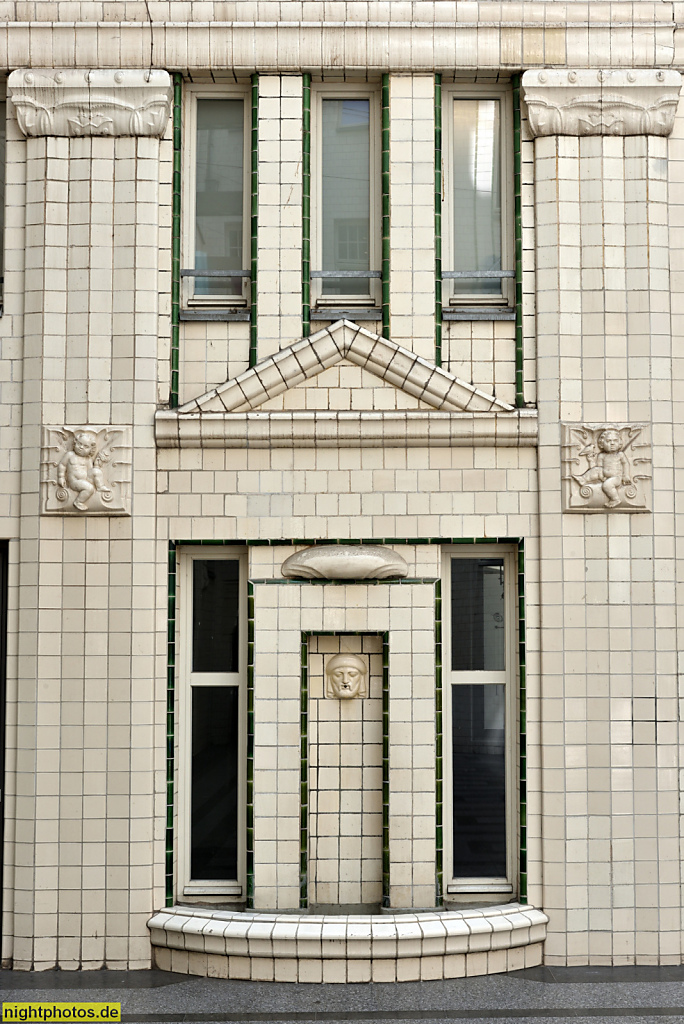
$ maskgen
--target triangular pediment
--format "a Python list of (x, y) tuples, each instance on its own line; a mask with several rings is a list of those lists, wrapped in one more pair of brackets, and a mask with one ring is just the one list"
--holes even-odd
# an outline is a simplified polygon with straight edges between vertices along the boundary
[(419, 401), (418, 408), (436, 409), (445, 412), (512, 412), (511, 406), (461, 380), (444, 369), (406, 349), (347, 320), (340, 320), (308, 338), (303, 338), (200, 397), (187, 402), (177, 410), (178, 414), (243, 413), (266, 407), (265, 412), (273, 408), (273, 400), (284, 392), (297, 388), (339, 363), (356, 365), (377, 382), (394, 388)]

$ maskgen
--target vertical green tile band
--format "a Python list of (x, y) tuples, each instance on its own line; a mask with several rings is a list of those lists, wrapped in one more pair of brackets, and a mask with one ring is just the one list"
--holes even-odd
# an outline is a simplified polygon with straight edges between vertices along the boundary
[(434, 132), (435, 160), (434, 171), (435, 199), (434, 227), (435, 233), (435, 362), (437, 366), (442, 366), (442, 186), (442, 74), (436, 74), (434, 85)]
[(250, 330), (249, 367), (254, 366), (257, 361), (257, 288), (258, 200), (258, 103), (259, 97), (258, 74), (253, 74), (251, 78), (251, 168), (250, 235), (251, 239), (250, 252)]
[(168, 552), (168, 603), (167, 626), (167, 693), (166, 716), (166, 810), (165, 833), (165, 906), (172, 906), (174, 902), (174, 768), (175, 746), (175, 663), (176, 611), (176, 544), (170, 540)]
[(436, 891), (435, 906), (440, 907), (444, 899), (443, 862), (444, 843), (443, 834), (443, 701), (442, 650), (442, 606), (441, 579), (435, 583), (435, 735), (436, 815)]
[(246, 867), (246, 907), (252, 910), (254, 903), (254, 645), (254, 584), (248, 580), (247, 589), (247, 629), (248, 641), (247, 660), (247, 705), (246, 784), (246, 841), (245, 845)]
[(308, 641), (310, 634), (303, 631), (301, 635), (300, 662), (300, 816), (300, 865), (299, 884), (300, 890), (299, 903), (300, 909), (308, 909)]
[(303, 103), (302, 162), (302, 320), (303, 336), (307, 338), (310, 334), (311, 294), (311, 276), (310, 250), (311, 218), (310, 206), (311, 190), (311, 77), (310, 73), (303, 73)]
[(520, 792), (519, 796), (520, 834), (520, 869), (519, 898), (522, 903), (527, 900), (527, 820), (526, 816), (527, 806), (526, 775), (526, 646), (524, 580), (524, 539), (520, 538), (518, 545), (518, 562), (517, 571), (518, 593), (518, 613), (519, 665), (520, 681), (519, 704), (519, 760)]
[(389, 632), (382, 632), (382, 665), (383, 669), (382, 682), (382, 901), (382, 907), (390, 908), (390, 858), (389, 825), (390, 786), (389, 777)]
[(382, 204), (382, 250), (381, 273), (382, 305), (382, 336), (389, 340), (390, 322), (390, 175), (389, 171), (390, 123), (389, 98), (389, 75), (383, 73), (381, 87), (381, 182)]
[(182, 75), (174, 72), (173, 79), (173, 125), (172, 129), (173, 147), (172, 182), (172, 229), (171, 252), (171, 370), (169, 404), (170, 408), (177, 408), (179, 400), (179, 350), (180, 318), (180, 288), (181, 282), (180, 269), (181, 217), (181, 157)]
[(521, 169), (521, 116), (520, 93), (520, 73), (512, 76), (513, 96), (514, 160), (514, 209), (515, 231), (515, 402), (517, 408), (524, 407), (523, 372), (523, 330), (522, 307), (522, 216)]

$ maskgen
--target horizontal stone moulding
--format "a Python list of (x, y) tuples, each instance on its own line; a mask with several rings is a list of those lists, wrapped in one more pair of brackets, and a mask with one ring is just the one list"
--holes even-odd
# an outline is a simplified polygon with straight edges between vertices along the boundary
[(165, 448), (379, 447), (405, 446), (417, 447), (536, 447), (538, 434), (536, 409), (500, 413), (456, 413), (433, 411), (381, 412), (331, 412), (325, 411), (186, 414), (163, 410), (155, 414), (155, 432), (157, 447)]
[[(157, 948), (158, 962), (160, 949), (206, 955), (209, 959), (276, 961), (285, 960), (309, 963), (356, 961), (371, 965), (379, 961), (398, 963), (405, 959), (439, 958), (441, 969), (434, 976), (444, 977), (446, 959), (540, 945), (545, 940), (548, 918), (542, 911), (526, 904), (512, 903), (503, 906), (464, 910), (372, 915), (327, 915), (226, 911), (176, 906), (159, 911), (148, 922), (152, 945)], [(492, 973), (522, 966), (518, 961), (512, 967), (505, 956), (493, 961)], [(201, 973), (201, 957), (193, 970), (189, 959), (180, 969), (190, 973)], [(224, 971), (215, 967), (212, 972), (232, 977), (228, 963)], [(292, 980), (319, 980), (314, 974)], [(395, 979), (401, 981), (401, 971), (395, 969)], [(174, 969), (172, 959), (167, 968)]]

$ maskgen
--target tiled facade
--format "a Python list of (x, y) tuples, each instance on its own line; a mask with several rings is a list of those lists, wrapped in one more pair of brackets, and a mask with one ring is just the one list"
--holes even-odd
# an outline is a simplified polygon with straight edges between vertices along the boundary
[[(682, 604), (682, 358), (684, 115), (677, 103), (684, 56), (684, 3), (434, 0), (35, 2), (0, 3), (0, 64), (8, 71), (3, 310), (0, 320), (0, 540), (8, 540), (2, 963), (22, 970), (160, 967), (213, 976), (294, 981), (414, 980), (509, 971), (531, 964), (671, 964), (682, 962), (681, 826)], [(448, 561), (478, 553), (506, 567), (508, 885), (462, 886), (452, 879), (449, 838), (452, 736)], [(243, 648), (235, 675), (241, 710), (237, 763), (238, 878), (232, 886), (187, 887), (191, 727), (191, 559), (239, 558), (244, 558)], [(317, 163), (308, 119), (317, 87), (364, 85), (378, 98), (378, 303), (324, 319), (311, 296), (307, 248), (318, 212), (308, 204)], [(511, 300), (503, 316), (471, 315), (446, 298), (447, 244), (440, 99), (465, 86), (472, 97), (499, 88), (512, 109), (508, 137)], [(247, 106), (247, 305), (227, 316), (188, 315), (179, 271), (187, 266), (191, 141), (183, 131), (191, 88), (239, 89)], [(406, 562), (406, 573), (372, 579), (343, 576), (283, 578), (282, 562), (314, 544), (386, 546)], [(368, 657), (368, 697), (343, 701), (326, 694), (325, 661), (339, 651)], [(614, 431), (643, 503), (630, 511), (623, 479), (614, 500), (606, 429)], [(594, 462), (575, 472), (563, 426), (585, 429)], [(60, 461), (85, 429), (97, 432), (99, 462)], [(131, 485), (108, 511), (107, 483), (125, 463)], [(80, 466), (97, 493), (73, 507), (75, 474)]]

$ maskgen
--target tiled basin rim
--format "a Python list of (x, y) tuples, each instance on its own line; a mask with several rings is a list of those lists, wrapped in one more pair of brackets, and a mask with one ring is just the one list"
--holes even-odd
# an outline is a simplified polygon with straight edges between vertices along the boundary
[[(157, 955), (158, 962), (173, 970), (175, 964), (185, 973), (204, 973), (201, 965), (221, 957), (239, 967), (239, 975), (227, 966), (223, 976), (253, 976), (245, 967), (250, 960), (263, 959), (313, 962), (338, 961), (397, 961), (407, 958), (440, 958), (443, 962), (439, 976), (446, 976), (446, 960), (466, 960), (470, 954), (490, 953), (539, 944), (545, 939), (548, 919), (542, 911), (526, 904), (513, 903), (502, 906), (456, 911), (347, 916), (257, 912), (238, 912), (176, 906), (159, 911), (148, 922), (152, 943), (159, 955), (164, 950), (190, 954), (186, 956)], [(513, 969), (514, 962), (505, 956), (488, 958), (489, 969), (478, 973), (493, 973)], [(209, 973), (216, 972), (215, 962)]]

